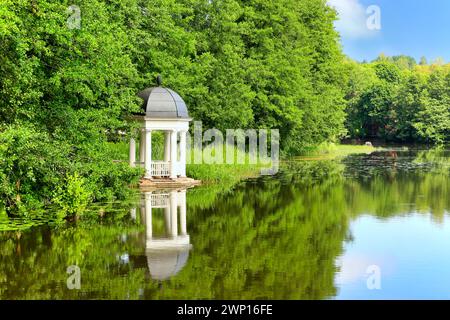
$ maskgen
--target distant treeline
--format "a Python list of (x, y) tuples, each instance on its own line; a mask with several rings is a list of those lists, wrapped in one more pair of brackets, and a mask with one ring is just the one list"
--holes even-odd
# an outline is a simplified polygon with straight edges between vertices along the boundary
[(402, 56), (387, 57), (381, 54), (378, 59), (370, 63), (358, 63), (349, 60), (345, 62), (348, 67), (348, 87), (346, 91), (347, 112), (346, 126), (350, 137), (360, 138), (375, 137), (382, 138), (387, 140), (441, 143), (449, 140), (450, 136), (450, 64), (445, 64), (439, 60), (429, 65), (423, 57), (418, 65), (412, 57)]

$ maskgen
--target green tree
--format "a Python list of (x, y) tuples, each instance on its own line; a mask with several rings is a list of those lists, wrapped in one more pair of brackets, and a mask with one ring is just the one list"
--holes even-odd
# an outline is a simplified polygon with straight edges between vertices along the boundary
[[(363, 138), (368, 137), (379, 137), (387, 140), (432, 142), (443, 143), (449, 139), (448, 120), (449, 109), (448, 105), (449, 97), (450, 71), (447, 66), (435, 65), (431, 66), (425, 65), (416, 66), (412, 58), (405, 56), (388, 57), (382, 56), (370, 64), (347, 63), (348, 67), (346, 94), (347, 108), (347, 119), (346, 124), (351, 137)], [(374, 81), (373, 72), (377, 75)]]

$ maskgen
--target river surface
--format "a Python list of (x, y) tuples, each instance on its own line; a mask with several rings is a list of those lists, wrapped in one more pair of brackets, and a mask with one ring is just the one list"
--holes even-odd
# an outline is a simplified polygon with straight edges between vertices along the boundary
[(149, 192), (138, 194), (128, 201), (97, 205), (80, 221), (65, 224), (23, 220), (0, 219), (0, 272), (0, 299), (418, 299), (450, 299), (450, 208), (449, 151), (397, 151), (393, 150), (330, 160), (295, 160), (283, 163), (278, 174), (245, 181), (231, 188), (220, 186), (198, 187), (187, 190)]

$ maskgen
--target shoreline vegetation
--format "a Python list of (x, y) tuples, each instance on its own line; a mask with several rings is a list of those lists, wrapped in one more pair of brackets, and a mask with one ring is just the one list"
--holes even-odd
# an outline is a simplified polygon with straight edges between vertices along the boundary
[[(187, 167), (188, 176), (200, 180), (206, 184), (225, 183), (232, 181), (236, 183), (246, 179), (260, 177), (260, 169), (267, 167), (267, 165), (255, 164), (247, 164), (221, 164), (217, 165), (213, 164), (189, 164)], [(324, 143), (309, 151), (303, 153), (299, 156), (293, 157), (281, 157), (280, 162), (287, 161), (293, 159), (296, 161), (319, 160), (327, 160), (344, 157), (349, 155), (362, 153), (369, 154), (373, 152), (385, 150), (384, 148), (364, 145), (339, 144), (331, 143)], [(248, 159), (248, 154), (245, 155)]]
[[(246, 180), (261, 177), (260, 170), (268, 165), (254, 164), (248, 164), (248, 154), (246, 153), (246, 164), (187, 164), (187, 176), (202, 180), (202, 185), (191, 189), (188, 194), (189, 204), (194, 207), (207, 208), (220, 196), (232, 191), (237, 186)], [(45, 224), (57, 225), (66, 220), (71, 221), (81, 219), (89, 220), (105, 211), (112, 212), (117, 200), (106, 202), (95, 202), (79, 193), (74, 192), (70, 199), (44, 207), (39, 208), (29, 211), (26, 216), (17, 216), (11, 220), (4, 210), (0, 210), (0, 230), (25, 230), (34, 226)], [(390, 148), (361, 145), (325, 143), (299, 156), (280, 159), (280, 168), (285, 162), (288, 167), (293, 162), (297, 163), (313, 161), (323, 161), (327, 164), (330, 160), (334, 160), (357, 154), (368, 154), (379, 151), (389, 150)], [(116, 162), (128, 163), (126, 143), (112, 143), (109, 147), (117, 158)], [(136, 191), (140, 190), (137, 182), (125, 188), (130, 192), (126, 192), (127, 197), (121, 200), (122, 204), (127, 203), (132, 204), (136, 199)], [(404, 145), (400, 150), (409, 150)], [(163, 150), (156, 146), (156, 150)], [(76, 182), (81, 181), (75, 177)], [(51, 216), (47, 212), (52, 212)]]
[(295, 157), (295, 159), (300, 160), (310, 160), (327, 158), (328, 159), (332, 159), (347, 156), (353, 154), (359, 154), (364, 153), (369, 154), (376, 151), (381, 151), (385, 149), (381, 147), (375, 147), (371, 145), (365, 145), (343, 144), (328, 143), (324, 143), (308, 151), (303, 152), (300, 156)]

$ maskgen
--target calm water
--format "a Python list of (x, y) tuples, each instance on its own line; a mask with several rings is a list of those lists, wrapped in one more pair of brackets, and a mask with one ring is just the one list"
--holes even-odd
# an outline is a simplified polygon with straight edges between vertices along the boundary
[[(283, 164), (278, 176), (259, 178), (242, 183), (229, 190), (222, 190), (219, 186), (175, 192), (142, 193), (132, 201), (92, 207), (89, 217), (69, 225), (43, 225), (29, 228), (30, 221), (1, 221), (0, 239), (0, 299), (77, 299), (82, 298), (137, 299), (369, 299), (450, 298), (450, 208), (449, 151), (402, 152), (398, 151), (351, 156), (344, 159), (317, 161), (293, 161)], [(81, 290), (67, 288), (67, 267), (77, 264), (81, 273)]]

